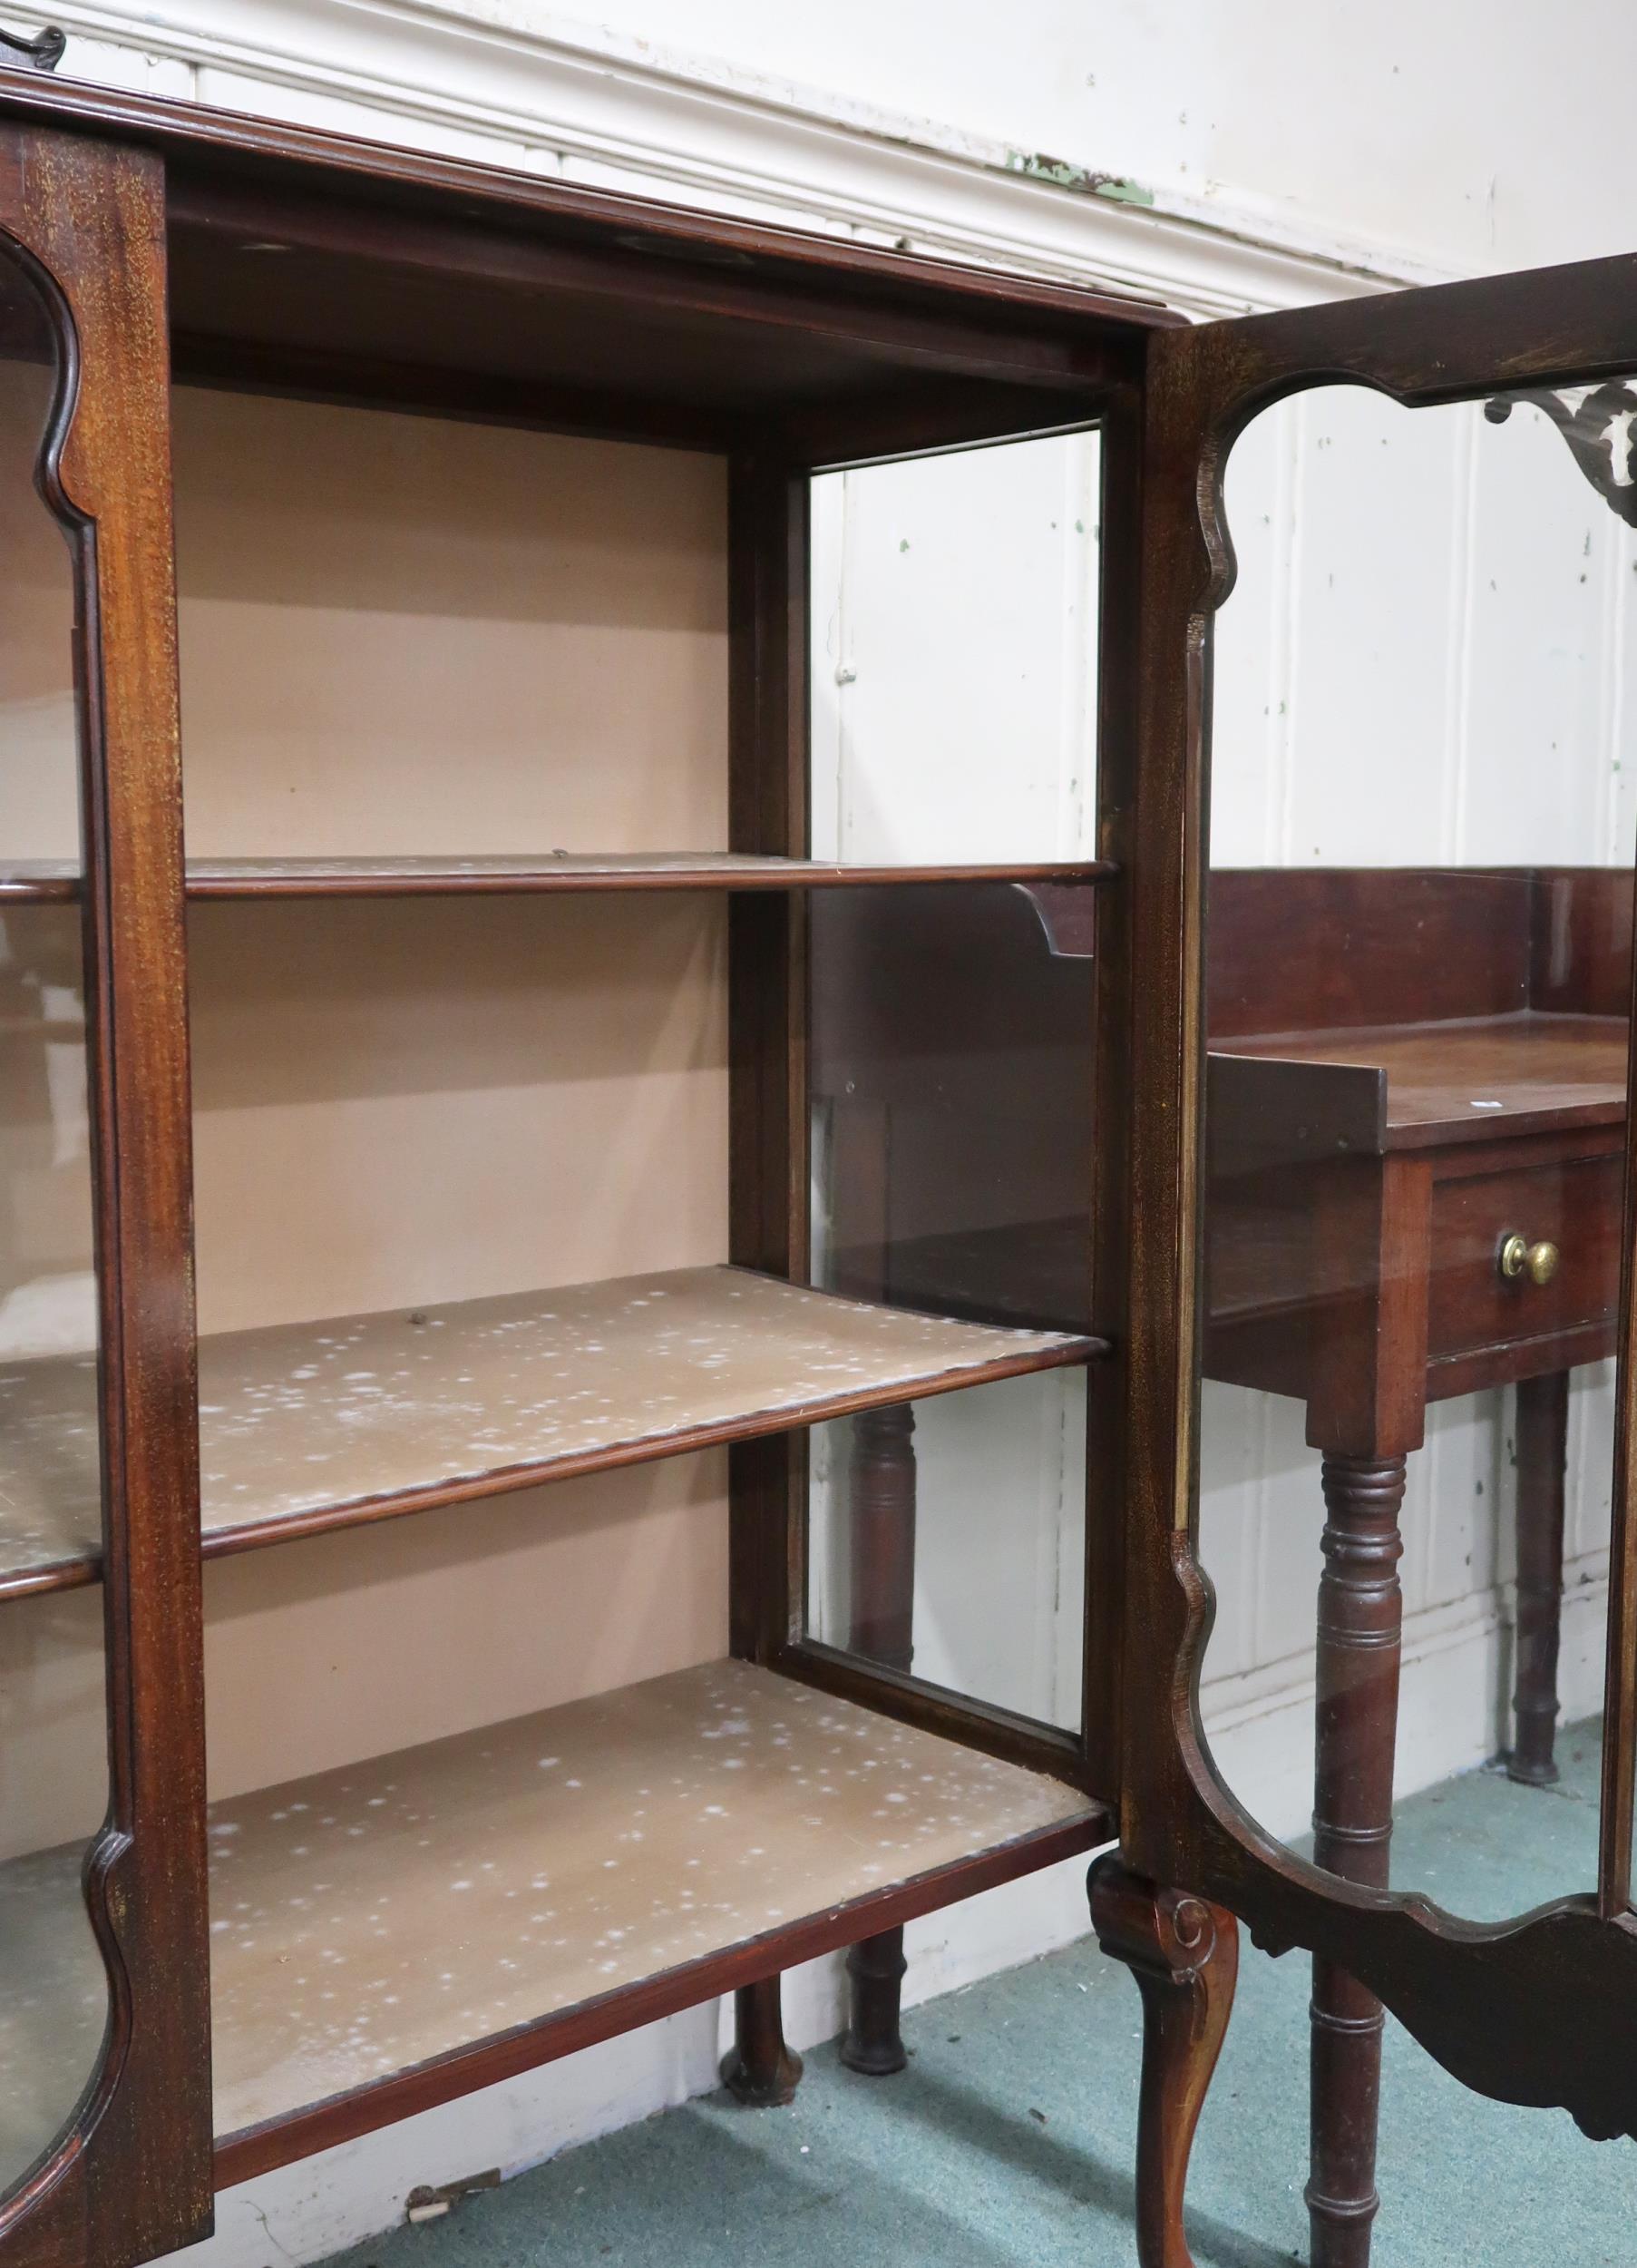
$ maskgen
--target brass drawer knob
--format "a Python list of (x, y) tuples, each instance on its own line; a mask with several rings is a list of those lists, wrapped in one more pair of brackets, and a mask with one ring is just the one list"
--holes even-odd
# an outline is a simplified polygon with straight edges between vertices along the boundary
[(1558, 1267), (1560, 1254), (1556, 1245), (1545, 1239), (1530, 1244), (1522, 1235), (1513, 1233), (1504, 1238), (1500, 1248), (1498, 1263), (1501, 1275), (1506, 1279), (1514, 1280), (1526, 1274), (1536, 1286), (1544, 1286), (1552, 1280)]

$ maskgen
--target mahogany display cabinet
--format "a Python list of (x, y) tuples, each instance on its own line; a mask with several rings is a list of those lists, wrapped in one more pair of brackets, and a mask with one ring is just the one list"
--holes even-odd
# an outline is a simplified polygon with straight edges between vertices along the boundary
[[(1321, 2240), (1346, 2259), (1369, 2245), (1377, 1995), (1467, 2084), (1637, 2129), (1630, 1901), (1637, 1547), (1628, 1520), (1632, 1244), (1623, 1071), (1631, 938), (1629, 854), (1575, 891), (1524, 857), (1487, 914), (1417, 942), (1399, 909), (1377, 987), (1205, 1014), (1211, 619), (1233, 576), (1222, 474), (1253, 414), (1305, 386), (1544, 421), (1598, 507), (1622, 516), (1637, 269), (1624, 261), (1191, 329), (1164, 309), (337, 137), (9, 73), (0, 90), (6, 554), (0, 1611), (26, 1767), (0, 1868), (0, 2232), (18, 2263), (136, 2263), (211, 2226), (213, 2192), (730, 1989), (738, 2019), (728, 2083), (750, 2103), (787, 2099), (799, 2070), (782, 2038), (780, 1970), (850, 1946), (860, 2068), (901, 2060), (896, 2036), (906, 1921), (1118, 1838), (1092, 1872), (1101, 1941), (1135, 1969), (1147, 2014), (1137, 2230), (1142, 2257), (1177, 2268), (1192, 2131), (1227, 2021), (1237, 1917), (1320, 1961)], [(809, 503), (815, 475), (939, 452), (1096, 431), (1101, 444), (1096, 854), (1007, 865), (814, 857), (810, 762)], [(1386, 1885), (1380, 1777), (1391, 1775), (1394, 1520), (1422, 1412), (1486, 1379), (1617, 1357), (1603, 1824), (1596, 1877), (1507, 1923), (1463, 1921)], [(648, 584), (598, 547), (631, 496), (649, 502), (704, 464), (726, 497), (722, 733), (684, 748), (675, 682), (596, 652), (574, 681), (584, 718), (620, 709), (648, 768), (610, 779), (545, 700), (526, 763), (486, 779), (493, 698), (480, 660), (462, 723), (421, 771), (367, 758), (368, 722), (293, 756), (284, 723), (317, 689), (346, 689), (423, 523), (406, 506), (363, 552), (337, 519), (291, 562), (269, 475), (253, 531), (235, 541), (246, 465), (279, 429), (318, 499), (424, 433), (560, 435), (632, 450), (572, 505), (570, 620), (630, 621)], [(707, 1478), (671, 1499), (664, 1548), (708, 1567), (715, 1464), (726, 1508), (723, 1639), (677, 1638), (652, 1528), (577, 1595), (680, 1648), (616, 1683), (591, 1664), (544, 1710), (483, 1713), (422, 1742), (365, 1735), (323, 1770), (224, 1763), (215, 1678), (255, 1652), (254, 1596), (208, 1647), (202, 1589), (237, 1569), (299, 1565), (307, 1594), (347, 1613), (392, 1540), (443, 1539), (420, 1573), (453, 1601), (463, 1521), (504, 1498), (542, 1536), (620, 1526), (569, 1508), (588, 1476), (626, 1476), (631, 1520), (684, 1469)], [(1317, 1863), (1260, 1829), (1217, 1776), (1196, 1705), (1210, 1597), (1196, 1545), (1203, 1375), (1304, 1398), (1326, 1456), (1320, 1768), (1337, 1792)], [(1073, 1704), (1055, 1712), (940, 1681), (919, 1642), (915, 1412), (1049, 1380), (1085, 1438)], [(1435, 1119), (1405, 1088), (1427, 1025), (1488, 1019), (1507, 1065), (1457, 1072), (1507, 1124)], [(635, 1061), (720, 1075), (720, 1111), (599, 1116), (595, 1097)], [(273, 1648), (242, 1682), (262, 1720), (322, 1710), (333, 1669)], [(452, 1606), (427, 1677), (490, 1691), (492, 1626)], [(544, 476), (521, 495), (497, 459), (469, 455), (512, 539), (570, 509)], [(1595, 1264), (1578, 1256), (1551, 1291), (1575, 1173), (1593, 1193)], [(291, 661), (320, 568), (351, 631)], [(532, 1030), (548, 1112), (514, 1120), (516, 1031)], [(98, 1749), (70, 1770), (49, 1745), (57, 1718), (90, 1706)], [(372, 1055), (346, 970), (367, 963), (387, 1035)], [(176, 573), (212, 544), (210, 603), (182, 611)], [(1003, 1484), (984, 1548), (1001, 1571), (1015, 1543)], [(421, 701), (414, 621), (388, 660)], [(1298, 949), (1354, 972), (1352, 931)], [(63, 1827), (63, 1789), (97, 1790), (81, 1833)]]

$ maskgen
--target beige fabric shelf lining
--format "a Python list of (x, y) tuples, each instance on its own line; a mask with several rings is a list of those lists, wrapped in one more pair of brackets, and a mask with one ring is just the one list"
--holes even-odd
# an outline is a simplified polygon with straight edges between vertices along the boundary
[[(736, 1267), (669, 1271), (460, 1303), (219, 1334), (200, 1342), (202, 1542), (207, 1555), (814, 1422), (847, 1412), (1085, 1359), (1100, 1343), (1066, 1334), (985, 1326), (844, 1299)], [(94, 1359), (89, 1355), (38, 1357), (0, 1367), (0, 1598), (94, 1579), (101, 1549)]]
[[(265, 2126), (590, 2001), (932, 1873), (954, 1861), (1014, 1845), (1023, 1872), (1028, 1840), (1082, 1825), (1086, 1847), (1107, 1831), (1103, 1811), (1070, 1787), (744, 1663), (717, 1662), (211, 1806), (209, 1820), (214, 2078), (219, 2136)], [(49, 2138), (96, 2058), (106, 2000), (101, 1966), (85, 1924), (73, 1848), (0, 1866), (0, 2177), (10, 2179)]]

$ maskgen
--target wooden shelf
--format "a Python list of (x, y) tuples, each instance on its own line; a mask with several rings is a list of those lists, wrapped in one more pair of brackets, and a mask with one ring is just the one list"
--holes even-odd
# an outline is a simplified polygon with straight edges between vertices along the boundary
[[(1087, 1359), (1103, 1343), (1078, 1334), (989, 1327), (849, 1300), (722, 1266), (653, 1274), (433, 1307), (358, 1315), (204, 1337), (200, 1350), (202, 1541), (207, 1557), (815, 1422), (843, 1413)], [(0, 1367), (0, 1598), (95, 1580), (101, 1554), (93, 1360), (90, 1355), (41, 1357)]]
[[(288, 898), (673, 890), (770, 890), (960, 882), (1060, 884), (1096, 881), (1115, 871), (1108, 861), (900, 866), (853, 865), (727, 853), (585, 854), (551, 853), (534, 856), (400, 857), (190, 859), (187, 867), (186, 895), (195, 901)], [(78, 870), (66, 863), (14, 862), (0, 870), (0, 903), (73, 901), (79, 894)]]
[(82, 868), (69, 862), (9, 861), (0, 867), (0, 905), (22, 904), (61, 904), (76, 902), (81, 894)]
[[(839, 1944), (979, 1887), (968, 1867), (947, 1891), (941, 1877), (965, 1862), (988, 1860), (987, 1882), (1005, 1880), (1108, 1839), (1108, 1814), (1074, 1789), (742, 1662), (718, 1662), (214, 1805), (209, 1815), (214, 2074), (219, 2184), (277, 2165)], [(83, 1920), (75, 1847), (0, 1866), (0, 2173), (19, 2165), (49, 2136), (34, 2131), (92, 2068), (106, 2003), (102, 1970)]]

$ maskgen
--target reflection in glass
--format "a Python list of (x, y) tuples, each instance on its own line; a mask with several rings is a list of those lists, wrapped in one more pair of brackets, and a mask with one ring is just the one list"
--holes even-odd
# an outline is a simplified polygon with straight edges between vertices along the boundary
[[(74, 604), (70, 555), (62, 532), (35, 492), (35, 468), (55, 386), (55, 347), (32, 285), (13, 271), (0, 284), (0, 556), (6, 577), (0, 628), (0, 873), (11, 886), (0, 908), (0, 1574), (16, 1579), (43, 1557), (59, 1556), (63, 1504), (94, 1500), (98, 1466), (97, 1340), (81, 896), (82, 842), (72, 640)], [(107, 1987), (80, 1887), (85, 1845), (101, 1825), (108, 1800), (102, 1595), (92, 1589), (0, 1598), (0, 2185), (10, 2188), (63, 2133), (97, 2066), (107, 2018)]]
[(814, 1429), (810, 1479), (807, 1632), (877, 1664), (1041, 1721), (1073, 1729), (1080, 1723), (1084, 1581), (1086, 1392), (1081, 1372), (1028, 1376), (839, 1421)]
[[(984, 1322), (1085, 1330), (1089, 1325), (1092, 975), (1089, 887), (943, 884), (815, 893), (809, 912), (809, 1092), (814, 1120), (814, 1282), (853, 1296)], [(874, 1660), (1038, 1716), (1077, 1723), (1083, 1543), (1085, 1377), (1069, 1371), (1032, 1376), (840, 1422), (814, 1436), (811, 1473), (810, 1610), (813, 1632)]]
[[(1201, 1699), (1218, 1770), (1267, 1827), (1348, 1878), (1418, 1891), (1480, 1921), (1594, 1887), (1613, 1446), (1613, 1380), (1631, 976), (1633, 826), (1622, 694), (1637, 626), (1637, 542), (1621, 509), (1632, 398), (1554, 397), (1409, 411), (1362, 388), (1321, 387), (1256, 420), (1230, 459), (1224, 500), (1241, 574), (1218, 622), (1207, 953), (1208, 1042), (1201, 1554), (1219, 1596)], [(1408, 1852), (1390, 1857), (1395, 1806), (1426, 1790), (1444, 1791)]]
[[(1088, 1325), (1092, 889), (936, 885), (814, 894), (809, 908), (814, 1282), (854, 1296), (990, 1322)], [(814, 481), (811, 849), (815, 856), (890, 865), (1089, 859), (1096, 855), (1096, 663), (1101, 469), (1098, 435), (1089, 432), (848, 470)], [(813, 1636), (930, 1681), (1057, 1725), (1079, 1723), (1085, 1522), (1086, 1378), (1075, 1370), (1028, 1377), (832, 1423), (811, 1436), (808, 1627)]]
[(1040, 861), (1096, 855), (1096, 621), (1100, 549), (1101, 437), (1094, 430), (823, 474), (812, 482), (812, 855), (887, 865)]

